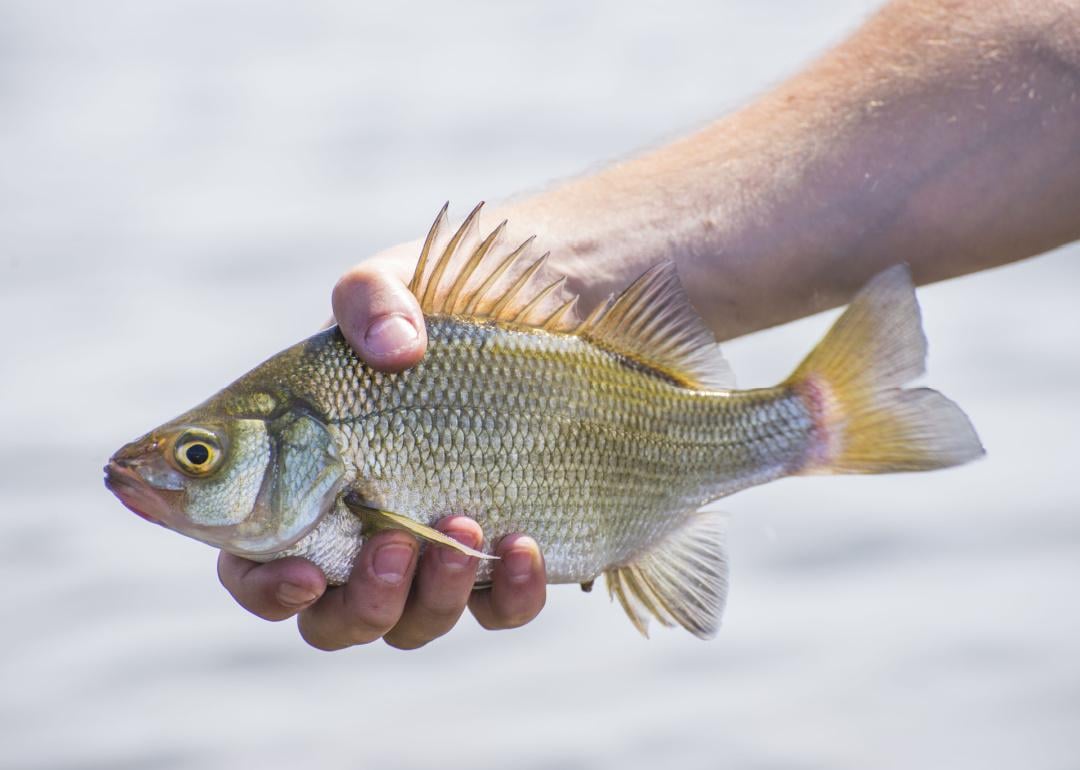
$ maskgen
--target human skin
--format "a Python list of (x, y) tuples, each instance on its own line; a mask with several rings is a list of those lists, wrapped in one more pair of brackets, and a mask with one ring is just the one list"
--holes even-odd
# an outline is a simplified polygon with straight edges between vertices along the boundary
[[(900, 0), (885, 7), (845, 42), (756, 102), (681, 140), (484, 214), (483, 229), (507, 218), (507, 243), (536, 234), (556, 270), (566, 274), (585, 311), (662, 259), (674, 260), (693, 303), (721, 341), (843, 304), (874, 274), (898, 261), (910, 264), (917, 283), (924, 284), (1027, 258), (1080, 237), (1080, 3), (1076, 0)], [(258, 565), (223, 553), (218, 564), (222, 582), (242, 606), (271, 621), (299, 614), (299, 631), (316, 648), (334, 649), (381, 639), (397, 647), (414, 648), (447, 633), (467, 605), (485, 628), (510, 628), (530, 621), (544, 604), (543, 562), (534, 541), (521, 534), (500, 541), (492, 589), (471, 593), (475, 560), (456, 561), (445, 549), (432, 549), (418, 564), (416, 540), (400, 532), (383, 532), (366, 543), (348, 585), (328, 590), (319, 569), (300, 559)], [(420, 249), (416, 241), (384, 251), (348, 271), (333, 290), (334, 313), (347, 340), (370, 365), (390, 371), (412, 366), (423, 356), (426, 340), (420, 307), (405, 286)], [(461, 516), (442, 520), (439, 528), (471, 546), (481, 542), (478, 524)], [(382, 555), (400, 558), (393, 581), (379, 577)]]

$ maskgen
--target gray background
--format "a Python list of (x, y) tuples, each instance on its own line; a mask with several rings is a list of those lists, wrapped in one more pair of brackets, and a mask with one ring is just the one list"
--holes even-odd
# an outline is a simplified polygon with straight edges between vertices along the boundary
[[(552, 182), (673, 137), (738, 106), (844, 36), (876, 2), (758, 2), (572, 3), (108, 2), (0, 2), (0, 582), (7, 596), (0, 645), (0, 765), (15, 767), (420, 767), (1065, 768), (1080, 766), (1080, 518), (1076, 486), (1080, 325), (1076, 323), (1077, 248), (920, 291), (931, 348), (929, 382), (965, 405), (990, 452), (977, 465), (920, 477), (789, 479), (730, 498), (733, 586), (724, 630), (713, 643), (662, 630), (643, 642), (603, 593), (556, 587), (541, 618), (524, 629), (495, 635), (466, 620), (446, 639), (409, 655), (378, 645), (327, 656), (304, 647), (290, 622), (270, 625), (242, 612), (216, 583), (213, 550), (138, 520), (103, 490), (100, 468), (113, 448), (206, 396), (258, 361), (311, 331), (327, 316), (330, 286), (347, 265), (383, 246), (418, 236), (446, 197), (457, 209)], [(727, 349), (744, 386), (782, 378), (825, 328), (828, 316), (732, 342)]]

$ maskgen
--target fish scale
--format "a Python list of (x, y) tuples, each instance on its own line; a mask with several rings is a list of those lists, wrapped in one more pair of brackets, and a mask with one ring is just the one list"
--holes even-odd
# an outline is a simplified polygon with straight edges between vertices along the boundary
[[(336, 331), (314, 339), (281, 367), (291, 392), (311, 405), (333, 427), (353, 485), (372, 506), (409, 513), (428, 526), (449, 514), (465, 514), (477, 520), (486, 534), (487, 550), (504, 535), (523, 531), (538, 540), (552, 582), (582, 582), (595, 578), (606, 566), (629, 559), (683, 523), (686, 516), (708, 501), (784, 474), (800, 463), (812, 434), (813, 422), (801, 398), (782, 388), (728, 394), (686, 390), (650, 372), (627, 366), (616, 355), (569, 336), (509, 329), (449, 319), (428, 321), (429, 348), (422, 365), (398, 374), (376, 373), (357, 359)], [(357, 395), (344, 404), (334, 395), (345, 392)]]

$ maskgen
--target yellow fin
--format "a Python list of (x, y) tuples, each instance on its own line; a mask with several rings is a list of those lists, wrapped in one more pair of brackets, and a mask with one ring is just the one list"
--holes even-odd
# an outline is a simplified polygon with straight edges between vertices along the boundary
[(650, 616), (668, 628), (678, 624), (700, 638), (707, 639), (713, 637), (718, 629), (725, 604), (728, 584), (728, 571), (724, 545), (726, 515), (715, 512), (702, 512), (692, 516), (686, 524), (629, 564), (612, 568), (604, 572), (610, 597), (617, 599), (638, 631), (647, 637)]
[(368, 506), (354, 493), (348, 493), (344, 499), (346, 506), (363, 521), (365, 530), (378, 531), (386, 529), (397, 529), (409, 532), (421, 540), (450, 548), (471, 557), (486, 560), (496, 560), (500, 557), (487, 554), (467, 546), (457, 541), (441, 532), (402, 515)]
[(879, 473), (928, 470), (961, 464), (982, 455), (984, 450), (967, 416), (954, 403), (936, 391), (925, 388), (906, 389), (899, 387), (924, 373), (926, 350), (919, 309), (908, 268), (898, 264), (875, 277), (859, 292), (826, 335), (784, 384), (802, 395), (815, 419), (817, 439), (802, 473)]
[(446, 218), (450, 201), (446, 201), (440, 210), (429, 231), (421, 250), (419, 258), (409, 285), (409, 290), (420, 300), (423, 294), (423, 279), (435, 238)]
[(471, 248), (482, 204), (475, 207), (432, 262), (436, 244), (442, 242), (441, 231), (446, 221), (446, 206), (440, 211), (426, 238), (410, 286), (424, 313), (496, 321), (554, 332), (575, 334), (687, 387), (718, 390), (734, 388), (734, 378), (710, 331), (691, 306), (672, 263), (661, 263), (644, 274), (622, 293), (596, 309), (589, 317), (579, 323), (575, 310), (578, 297), (565, 290), (565, 276), (555, 275), (546, 266), (547, 253), (537, 258), (530, 253), (534, 238), (530, 238), (508, 253), (498, 247), (505, 221)]
[(463, 317), (479, 320), (492, 320), (559, 332), (572, 331), (577, 321), (571, 312), (575, 298), (563, 289), (565, 280), (562, 276), (551, 276), (546, 267), (547, 254), (537, 257), (530, 253), (534, 238), (530, 237), (507, 254), (498, 247), (506, 225), (505, 220), (474, 246), (474, 231), (483, 204), (478, 204), (446, 244), (432, 264), (431, 258), (435, 245), (441, 241), (441, 230), (446, 220), (444, 207), (429, 231), (409, 285), (425, 314)]
[(601, 306), (580, 324), (575, 333), (662, 373), (681, 385), (692, 388), (722, 390), (734, 388), (734, 375), (722, 355), (712, 333), (693, 309), (672, 262), (662, 262), (643, 274), (620, 295)]

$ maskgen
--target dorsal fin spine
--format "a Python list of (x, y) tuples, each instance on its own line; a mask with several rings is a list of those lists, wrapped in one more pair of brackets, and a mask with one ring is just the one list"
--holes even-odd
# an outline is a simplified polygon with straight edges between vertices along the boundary
[(515, 316), (514, 322), (521, 323), (528, 323), (529, 316), (540, 304), (544, 300), (551, 294), (565, 284), (566, 280), (566, 276), (561, 276), (543, 289)]
[(484, 240), (477, 248), (464, 266), (460, 274), (453, 284), (442, 305), (445, 310), (451, 314), (455, 313), (455, 307), (466, 284), (493, 245), (505, 229), (508, 221), (504, 219)]
[(579, 298), (575, 295), (568, 300), (550, 314), (541, 327), (542, 329), (550, 331), (556, 329), (561, 321), (576, 304)]
[(431, 276), (428, 280), (421, 303), (421, 307), (434, 307), (434, 301), (437, 296), (437, 291), (443, 275), (454, 253), (465, 234), (476, 218), (484, 203), (480, 201), (462, 223), (444, 250), (442, 255), (433, 267)]
[(525, 252), (535, 239), (535, 236), (531, 236), (521, 244), (515, 250), (505, 257), (502, 261), (475, 292), (472, 299), (463, 311), (465, 315), (473, 315), (477, 313), (480, 304), (489, 290), (515, 261)]
[(615, 301), (615, 294), (610, 294), (607, 298), (596, 307), (578, 326), (574, 333), (585, 335), (593, 331), (593, 328), (599, 318), (603, 316)]
[(449, 204), (448, 200), (442, 207), (435, 219), (425, 239), (419, 258), (409, 285), (409, 289), (414, 295), (418, 295), (423, 282), (423, 278), (431, 248), (446, 217)]
[(494, 317), (498, 317), (510, 304), (516, 296), (529, 281), (545, 264), (550, 252), (546, 252), (538, 259), (526, 270), (522, 273), (507, 292), (496, 304), (488, 314)]

